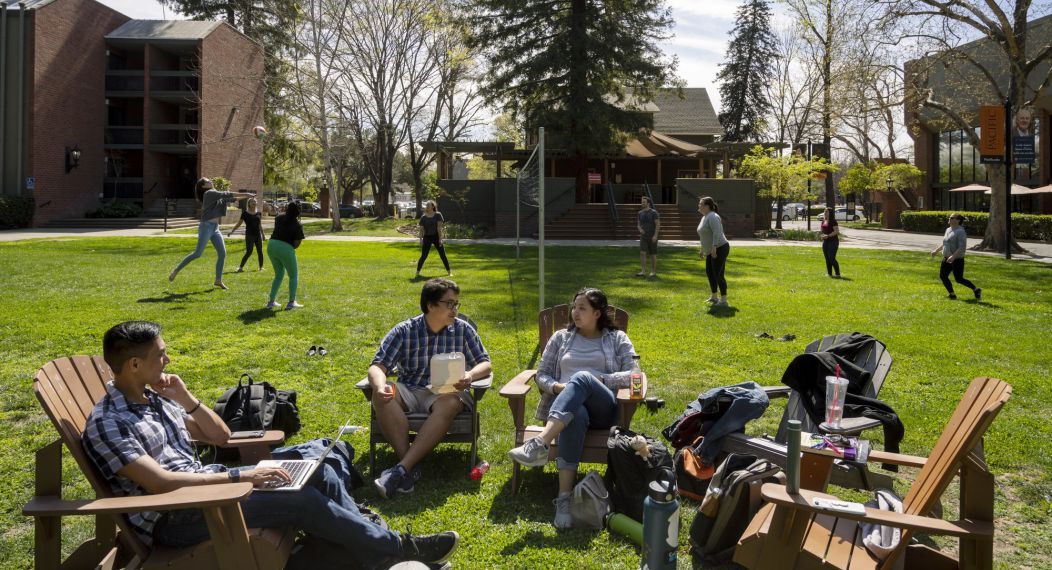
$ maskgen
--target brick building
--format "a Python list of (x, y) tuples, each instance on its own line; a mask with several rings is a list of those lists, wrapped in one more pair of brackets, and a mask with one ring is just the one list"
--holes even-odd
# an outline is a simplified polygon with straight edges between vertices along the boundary
[(141, 204), (147, 215), (163, 213), (166, 198), (192, 203), (192, 183), (201, 176), (230, 178), (233, 189), (259, 189), (262, 184), (262, 142), (252, 135), (252, 127), (263, 123), (263, 52), (260, 46), (223, 22), (133, 20), (93, 0), (3, 0), (0, 25), (0, 193), (35, 198), (34, 227), (63, 218), (79, 218), (112, 200)]

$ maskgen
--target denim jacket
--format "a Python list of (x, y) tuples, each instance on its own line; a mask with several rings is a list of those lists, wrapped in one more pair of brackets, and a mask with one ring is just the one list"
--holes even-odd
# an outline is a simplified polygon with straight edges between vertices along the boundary
[[(552, 404), (556, 396), (553, 391), (555, 384), (569, 379), (562, 377), (560, 367), (561, 360), (571, 346), (577, 334), (576, 329), (563, 329), (554, 333), (544, 350), (537, 372), (536, 381), (541, 393), (541, 397), (535, 418), (546, 421)], [(601, 345), (605, 358), (605, 371), (599, 378), (611, 391), (629, 387), (633, 356), (637, 355), (626, 333), (620, 330), (604, 329), (601, 339)]]

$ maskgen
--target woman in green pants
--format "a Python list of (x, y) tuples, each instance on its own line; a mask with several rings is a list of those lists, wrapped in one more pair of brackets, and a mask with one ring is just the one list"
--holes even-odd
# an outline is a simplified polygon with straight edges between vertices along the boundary
[(275, 226), (270, 240), (267, 247), (267, 253), (275, 272), (275, 276), (272, 282), (267, 308), (276, 308), (280, 305), (276, 301), (278, 291), (287, 270), (289, 278), (289, 301), (284, 309), (289, 310), (302, 307), (296, 300), (298, 281), (298, 265), (295, 251), (305, 237), (299, 220), (300, 212), (298, 204), (290, 201), (284, 213), (279, 215), (275, 218)]

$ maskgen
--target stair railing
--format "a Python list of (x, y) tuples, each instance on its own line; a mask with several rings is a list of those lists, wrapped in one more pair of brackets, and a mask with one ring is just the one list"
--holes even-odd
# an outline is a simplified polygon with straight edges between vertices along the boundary
[(611, 185), (608, 181), (604, 186), (606, 193), (611, 222), (611, 226), (616, 232), (616, 226), (619, 220), (619, 216), (617, 211), (617, 207), (612, 184)]

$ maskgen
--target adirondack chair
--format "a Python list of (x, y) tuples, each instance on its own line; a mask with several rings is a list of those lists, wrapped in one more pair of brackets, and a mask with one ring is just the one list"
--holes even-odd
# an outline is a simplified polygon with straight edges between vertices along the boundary
[[(440, 443), (470, 443), (469, 468), (477, 464), (478, 452), (478, 439), (480, 435), (480, 424), (478, 406), (485, 393), (492, 385), (493, 377), (491, 375), (472, 382), (470, 386), (475, 403), (475, 410), (465, 409), (458, 413)], [(354, 385), (360, 390), (370, 406), (369, 454), (368, 467), (370, 475), (377, 475), (375, 468), (375, 452), (377, 444), (391, 444), (383, 434), (376, 417), (375, 410), (371, 404), (373, 390), (367, 376)], [(410, 442), (430, 415), (425, 413), (407, 413)], [(459, 313), (458, 318), (466, 321), (473, 329), (477, 330), (477, 326), (471, 318)], [(388, 374), (389, 380), (397, 376), (397, 369)]]
[[(76, 356), (54, 360), (44, 365), (37, 373), (33, 383), (35, 394), (60, 435), (59, 439), (36, 451), (35, 496), (23, 507), (23, 514), (35, 517), (35, 567), (40, 569), (77, 568), (158, 568), (204, 570), (221, 569), (281, 569), (289, 556), (295, 536), (290, 529), (248, 529), (238, 503), (252, 492), (252, 484), (245, 482), (184, 488), (163, 494), (115, 497), (82, 448), (81, 440), (87, 417), (95, 405), (105, 394), (105, 384), (113, 375), (101, 357)], [(148, 546), (141, 541), (121, 515), (145, 510), (164, 511), (199, 507), (204, 510), (212, 540), (187, 548)], [(62, 500), (62, 448), (64, 444), (95, 491), (96, 500)], [(74, 515), (95, 516), (95, 537), (83, 543), (64, 562), (61, 558), (61, 518)]]
[[(903, 514), (866, 508), (865, 515), (853, 515), (824, 511), (812, 505), (815, 497), (834, 498), (820, 492), (803, 489), (796, 495), (790, 495), (783, 485), (767, 484), (762, 487), (762, 499), (768, 503), (759, 510), (740, 539), (735, 551), (734, 562), (753, 569), (808, 569), (812, 568), (889, 569), (903, 556), (906, 568), (933, 570), (944, 568), (988, 569), (993, 567), (994, 499), (994, 480), (985, 463), (983, 449), (983, 436), (1011, 395), (1011, 386), (1001, 380), (982, 377), (971, 382), (928, 458), (873, 451), (869, 459), (921, 468), (903, 503)], [(873, 522), (903, 529), (900, 546), (883, 561), (879, 561), (864, 548), (859, 522)], [(960, 521), (948, 521), (928, 516), (958, 472), (960, 476)], [(910, 536), (916, 532), (959, 537), (959, 560), (921, 544), (910, 544)]]
[[(506, 399), (512, 414), (515, 431), (515, 447), (522, 445), (526, 440), (539, 436), (542, 426), (526, 425), (526, 396), (532, 388), (530, 381), (536, 378), (537, 370), (525, 370), (506, 383), (500, 390), (500, 395)], [(570, 321), (570, 306), (563, 304), (541, 310), (538, 317), (539, 333), (539, 349), (543, 351), (551, 337), (556, 331), (567, 326)], [(607, 460), (607, 442), (609, 435), (609, 429), (593, 429), (586, 433), (582, 462), (606, 464)], [(630, 389), (620, 389), (616, 395), (619, 410), (618, 417), (618, 425), (628, 428), (641, 399), (631, 399)], [(610, 306), (611, 319), (621, 330), (627, 332), (629, 316), (624, 310)], [(517, 493), (521, 473), (521, 465), (514, 463), (511, 484), (512, 495)], [(557, 456), (557, 441), (550, 446), (549, 461), (554, 461)], [(647, 385), (644, 377), (643, 388), (643, 396), (645, 396)]]
[[(784, 468), (786, 448), (788, 421), (793, 419), (801, 421), (802, 431), (815, 433), (816, 428), (801, 403), (798, 393), (785, 386), (764, 387), (769, 398), (789, 397), (773, 441), (768, 437), (750, 437), (743, 433), (730, 434), (724, 438), (722, 451), (726, 453), (738, 453), (751, 454), (772, 461)], [(872, 490), (881, 487), (891, 488), (894, 479), (887, 474), (871, 471), (863, 464), (837, 461), (831, 475), (831, 482), (842, 487)], [(890, 370), (892, 358), (884, 344), (877, 341), (872, 350), (860, 352), (853, 362), (861, 368), (871, 372), (870, 382), (863, 388), (863, 396), (876, 398)], [(868, 418), (844, 418), (836, 433), (847, 435), (857, 435), (867, 429), (880, 426), (879, 421)], [(821, 351), (846, 339), (851, 332), (827, 336), (812, 342), (805, 349), (806, 354)]]

